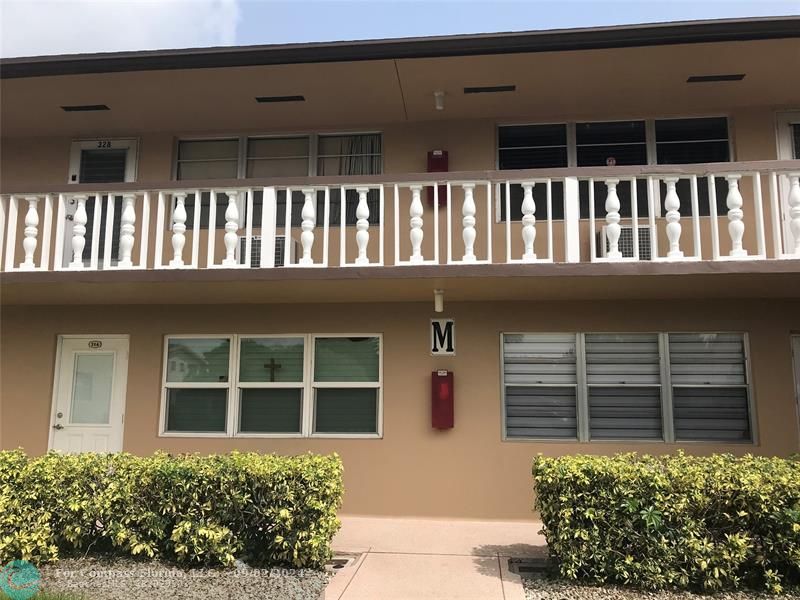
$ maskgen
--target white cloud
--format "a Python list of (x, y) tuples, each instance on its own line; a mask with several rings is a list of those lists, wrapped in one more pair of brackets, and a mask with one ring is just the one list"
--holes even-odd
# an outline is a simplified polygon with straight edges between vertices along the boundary
[(0, 0), (0, 57), (154, 49), (230, 45), (235, 43), (239, 9), (238, 0)]

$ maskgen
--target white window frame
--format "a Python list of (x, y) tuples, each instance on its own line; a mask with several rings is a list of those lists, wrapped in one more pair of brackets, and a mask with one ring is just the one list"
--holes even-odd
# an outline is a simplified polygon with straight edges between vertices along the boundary
[(327, 132), (312, 134), (312, 141), (309, 151), (313, 153), (309, 160), (313, 161), (311, 173), (316, 177), (320, 158), (341, 158), (347, 156), (376, 156), (373, 154), (320, 154), (319, 149), (319, 144), (320, 138), (366, 135), (377, 135), (381, 136), (380, 168), (380, 174), (383, 174), (384, 166), (384, 146), (383, 133), (380, 131), (361, 131), (357, 132)]
[[(180, 143), (186, 141), (206, 141), (238, 139), (239, 143), (238, 148), (237, 179), (247, 180), (248, 144), (249, 139), (286, 139), (307, 137), (309, 141), (308, 169), (305, 176), (313, 177), (317, 176), (317, 166), (320, 156), (318, 151), (319, 145), (319, 138), (326, 137), (367, 135), (381, 135), (381, 172), (383, 174), (385, 150), (383, 143), (383, 131), (377, 130), (359, 130), (355, 131), (309, 132), (305, 131), (296, 132), (235, 135), (216, 135), (208, 136), (196, 135), (176, 137), (174, 144), (172, 172), (172, 181), (192, 181), (190, 180), (178, 180), (178, 151)], [(327, 157), (334, 155), (323, 155)]]
[[(382, 438), (383, 434), (383, 342), (381, 334), (331, 333), (333, 334), (315, 334), (311, 335), (312, 353), (312, 360), (310, 368), (309, 385), (311, 408), (306, 415), (308, 420), (306, 424), (310, 437), (333, 438)], [(378, 382), (314, 382), (315, 348), (316, 338), (351, 338), (361, 338), (378, 337)], [(321, 388), (336, 388), (340, 389), (359, 388), (377, 389), (376, 433), (327, 433), (315, 431), (316, 401), (316, 390)]]
[[(217, 438), (230, 436), (233, 424), (232, 417), (231, 383), (234, 377), (234, 363), (238, 364), (238, 352), (234, 345), (236, 341), (234, 334), (176, 334), (164, 336), (162, 370), (162, 386), (159, 431), (159, 435), (163, 437), (206, 437)], [(229, 349), (228, 382), (167, 382), (169, 341), (177, 339), (229, 339)], [(167, 429), (167, 397), (169, 389), (223, 389), (227, 389), (226, 410), (226, 431), (214, 432), (195, 432), (171, 431)]]
[(214, 136), (182, 136), (175, 139), (173, 152), (174, 158), (172, 162), (172, 180), (177, 181), (193, 181), (178, 179), (179, 165), (182, 162), (233, 162), (233, 159), (190, 159), (180, 160), (180, 146), (181, 142), (227, 141), (238, 141), (236, 161), (237, 169), (236, 179), (244, 179), (242, 168), (242, 151), (243, 137), (236, 135), (218, 135)]
[(137, 180), (138, 157), (138, 138), (93, 138), (89, 139), (77, 139), (71, 141), (68, 178), (67, 184), (80, 184), (80, 167), (82, 150), (110, 150), (123, 149), (127, 150), (124, 182), (133, 182)]
[[(220, 333), (210, 334), (169, 334), (164, 336), (162, 359), (161, 403), (159, 421), (159, 437), (208, 438), (334, 438), (379, 439), (383, 437), (383, 338), (381, 333), (297, 333), (275, 334), (246, 333), (234, 334)], [(377, 382), (313, 383), (313, 366), (315, 338), (364, 337), (378, 339), (378, 355), (379, 373)], [(316, 433), (312, 430), (315, 411), (315, 387), (358, 388), (377, 388), (377, 429), (375, 433)], [(303, 382), (239, 382), (240, 348), (242, 339), (261, 339), (266, 338), (302, 338), (304, 345)], [(297, 433), (281, 432), (239, 432), (240, 402), (239, 390), (243, 388), (271, 388), (302, 388), (301, 431)], [(230, 345), (228, 382), (222, 383), (208, 382), (196, 383), (170, 383), (166, 382), (169, 341), (174, 339), (229, 339)], [(170, 431), (166, 429), (167, 407), (167, 390), (171, 388), (203, 388), (227, 388), (226, 432), (186, 432)]]
[[(500, 356), (501, 438), (503, 442), (585, 443), (600, 444), (609, 443), (634, 445), (638, 444), (723, 445), (750, 445), (755, 446), (759, 444), (755, 394), (752, 381), (749, 336), (747, 332), (737, 331), (672, 331), (668, 332), (642, 331), (592, 331), (588, 332), (546, 331), (529, 332), (515, 331), (505, 331), (500, 333)], [(745, 441), (709, 440), (676, 440), (674, 429), (672, 391), (669, 360), (669, 333), (697, 333), (734, 334), (742, 336), (746, 384), (726, 387), (746, 387), (748, 396), (748, 416), (750, 432), (750, 439)], [(633, 333), (652, 334), (658, 335), (661, 373), (662, 439), (632, 438), (610, 439), (591, 439), (586, 366), (585, 336), (598, 333), (603, 334), (629, 334)], [(532, 334), (551, 335), (569, 333), (576, 336), (577, 383), (576, 406), (577, 425), (576, 429), (577, 437), (562, 439), (539, 437), (508, 437), (507, 432), (507, 419), (504, 347), (504, 339), (506, 335), (517, 335)]]
[(307, 167), (307, 171), (306, 175), (311, 176), (315, 175), (315, 169), (316, 163), (312, 160), (316, 152), (316, 135), (305, 133), (299, 134), (278, 134), (241, 136), (240, 141), (240, 178), (248, 179), (247, 172), (248, 163), (252, 160), (257, 161), (289, 159), (297, 159), (304, 158), (300, 156), (282, 157), (275, 157), (249, 158), (249, 144), (251, 140), (270, 140), (293, 139), (307, 139), (308, 143)]
[[(633, 121), (645, 121), (645, 141), (647, 152), (647, 162), (644, 166), (657, 166), (657, 142), (655, 134), (655, 122), (663, 120), (721, 118), (726, 118), (730, 162), (736, 162), (735, 150), (733, 139), (733, 120), (732, 115), (725, 113), (714, 113), (712, 114), (688, 115), (668, 115), (652, 117), (627, 117), (596, 119), (587, 119), (563, 121), (505, 122), (496, 122), (495, 127), (495, 170), (500, 170), (499, 130), (503, 127), (547, 125), (566, 125), (567, 168), (577, 168), (577, 148), (576, 127), (577, 123), (599, 123)], [(495, 202), (495, 223), (501, 223), (501, 202), (500, 197), (498, 193)], [(655, 208), (660, 211), (660, 204)], [(552, 219), (557, 222), (562, 219)], [(584, 222), (589, 218), (582, 218)]]
[[(307, 334), (255, 334), (251, 335), (239, 334), (237, 338), (237, 361), (235, 374), (236, 380), (234, 385), (235, 403), (235, 425), (233, 433), (234, 437), (251, 438), (269, 437), (280, 438), (297, 438), (304, 437), (304, 425), (308, 393), (307, 388), (308, 375), (310, 366), (310, 353)], [(239, 380), (240, 369), (241, 343), (243, 339), (300, 339), (303, 343), (303, 359), (302, 380), (298, 382), (243, 382)], [(299, 432), (241, 432), (241, 397), (240, 392), (244, 389), (301, 389), (301, 415)]]

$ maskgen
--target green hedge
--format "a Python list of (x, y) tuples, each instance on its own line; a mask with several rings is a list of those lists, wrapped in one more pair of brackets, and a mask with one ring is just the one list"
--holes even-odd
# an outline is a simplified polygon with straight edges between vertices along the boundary
[(230, 565), (239, 557), (253, 565), (285, 565), (297, 567), (320, 567), (331, 557), (330, 542), (340, 525), (336, 513), (342, 501), (342, 465), (338, 456), (305, 455), (294, 457), (245, 453), (206, 456), (157, 454), (142, 458), (127, 454), (93, 454), (67, 455), (52, 453), (38, 457), (28, 457), (21, 451), (0, 452), (0, 564), (20, 558), (40, 563), (57, 560), (59, 556), (91, 551), (157, 557), (185, 564)]
[(654, 457), (628, 454), (611, 457), (573, 456), (554, 458), (537, 457), (532, 464), (536, 496), (535, 507), (540, 513), (549, 549), (562, 577), (596, 583), (621, 583), (649, 589), (684, 588), (712, 591), (748, 587), (777, 592), (800, 583), (800, 462), (792, 459), (723, 456), (695, 457), (680, 453), (674, 456)]

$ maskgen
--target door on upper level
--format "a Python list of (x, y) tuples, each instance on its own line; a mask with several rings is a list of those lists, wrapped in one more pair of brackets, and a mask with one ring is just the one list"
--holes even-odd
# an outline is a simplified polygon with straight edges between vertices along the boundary
[[(778, 159), (785, 160), (800, 159), (800, 111), (777, 113), (776, 123), (777, 127)], [(791, 249), (794, 238), (790, 228), (790, 217), (788, 200), (789, 188), (788, 177), (782, 176), (779, 181), (782, 210), (783, 233), (785, 242), (783, 251), (787, 252)]]
[[(117, 263), (119, 235), (122, 207), (122, 196), (112, 196), (111, 216), (109, 220), (109, 195), (102, 193), (102, 185), (136, 181), (138, 143), (136, 139), (92, 139), (73, 141), (71, 145), (68, 184), (96, 184), (100, 195), (89, 194), (85, 205), (87, 216), (83, 262), (88, 266), (92, 261), (93, 256), (99, 267), (103, 267), (106, 262), (106, 237), (110, 233), (110, 243), (108, 263), (111, 267)], [(73, 260), (71, 239), (75, 213), (78, 207), (77, 201), (73, 198), (69, 198), (66, 205), (65, 218), (64, 258), (62, 266), (66, 266)]]
[(49, 449), (71, 453), (86, 452), (120, 452), (122, 448), (125, 395), (127, 382), (128, 338), (119, 336), (97, 336), (73, 337), (61, 336), (59, 340)]

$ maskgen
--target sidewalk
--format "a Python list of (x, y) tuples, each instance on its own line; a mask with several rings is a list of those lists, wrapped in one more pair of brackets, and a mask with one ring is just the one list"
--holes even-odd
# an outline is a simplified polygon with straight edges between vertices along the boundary
[(542, 556), (546, 551), (544, 539), (538, 534), (541, 524), (537, 522), (516, 522), (387, 518), (346, 516), (341, 518), (342, 526), (333, 543), (335, 555), (350, 555), (354, 559), (332, 579), (321, 598), (329, 600), (524, 600), (524, 591), (519, 576), (508, 571), (508, 557)]

